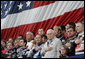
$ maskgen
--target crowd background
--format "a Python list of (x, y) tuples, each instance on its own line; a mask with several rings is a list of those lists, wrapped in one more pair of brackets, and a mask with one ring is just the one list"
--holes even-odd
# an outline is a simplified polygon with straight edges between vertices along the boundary
[(74, 23), (75, 22), (71, 22), (69, 23), (65, 26), (63, 25), (59, 26), (55, 25), (54, 27), (47, 30), (45, 35), (45, 30), (43, 28), (39, 28), (38, 30), (38, 34), (36, 36), (35, 33), (30, 31), (26, 33), (26, 39), (22, 34), (18, 35), (16, 39), (13, 39), (11, 36), (7, 42), (6, 39), (2, 39), (1, 42), (1, 57), (8, 58), (62, 58), (72, 56), (83, 54), (84, 54), (84, 22), (80, 22)]

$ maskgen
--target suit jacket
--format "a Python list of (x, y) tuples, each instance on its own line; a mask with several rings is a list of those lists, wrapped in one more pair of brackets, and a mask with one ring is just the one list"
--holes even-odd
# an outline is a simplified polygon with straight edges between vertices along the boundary
[(62, 44), (60, 39), (59, 39), (55, 37), (54, 36), (54, 40), (53, 38), (52, 41), (49, 45), (51, 48), (52, 46), (52, 50), (50, 51), (45, 52), (46, 49), (48, 45), (48, 44), (49, 39), (44, 45), (44, 46), (41, 51), (42, 58), (58, 58), (60, 54), (59, 52), (59, 48), (60, 49)]

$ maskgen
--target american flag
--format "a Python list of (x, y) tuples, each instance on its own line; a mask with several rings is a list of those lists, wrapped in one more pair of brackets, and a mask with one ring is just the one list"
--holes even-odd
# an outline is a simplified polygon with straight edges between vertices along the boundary
[(15, 38), (14, 39), (20, 34), (24, 35), (25, 36), (26, 36), (26, 32), (30, 31), (35, 32), (36, 35), (38, 30), (40, 28), (44, 28), (45, 32), (48, 30), (46, 29), (53, 28), (54, 25), (65, 25), (69, 22), (71, 21), (75, 22), (80, 21), (80, 22), (84, 20), (84, 1), (1, 1), (1, 39), (3, 39), (7, 40), (11, 37)]
[(25, 10), (29, 10), (33, 8), (33, 1), (1, 1), (1, 18), (3, 19), (4, 18), (9, 14), (19, 13)]
[(52, 28), (56, 25), (65, 25), (69, 22), (79, 22), (84, 21), (84, 1), (1, 1), (1, 39), (3, 39), (7, 40), (11, 37), (14, 37), (12, 38), (16, 39), (16, 37), (20, 34), (24, 35), (26, 38), (26, 33), (29, 31), (31, 31), (35, 33), (36, 35), (37, 33), (39, 28), (43, 28), (45, 31), (46, 33), (47, 29)]

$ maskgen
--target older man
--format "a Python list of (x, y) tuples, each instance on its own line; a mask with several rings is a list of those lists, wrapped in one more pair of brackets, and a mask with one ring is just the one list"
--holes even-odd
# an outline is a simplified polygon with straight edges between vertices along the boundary
[(27, 43), (26, 47), (29, 49), (32, 49), (34, 45), (33, 42), (33, 37), (34, 37), (32, 32), (27, 32), (26, 35)]
[(50, 29), (48, 30), (47, 31), (47, 36), (48, 40), (47, 41), (44, 45), (44, 46), (41, 51), (42, 58), (58, 58), (59, 54), (59, 50), (62, 44), (60, 40), (57, 38), (56, 38), (54, 30)]
[(27, 55), (31, 58), (41, 58), (40, 51), (42, 47), (41, 43), (42, 45), (41, 41), (42, 37), (41, 39), (41, 35), (37, 34), (35, 38), (36, 43), (33, 47), (33, 49), (31, 49), (29, 55)]

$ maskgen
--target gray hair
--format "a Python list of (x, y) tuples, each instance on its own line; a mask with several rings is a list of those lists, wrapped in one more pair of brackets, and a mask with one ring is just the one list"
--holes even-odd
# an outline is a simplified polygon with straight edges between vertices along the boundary
[(54, 30), (50, 29), (49, 30), (48, 28), (47, 33), (50, 31), (53, 33), (55, 33)]
[(84, 26), (84, 23), (80, 22), (76, 23), (77, 24), (81, 24), (79, 25)]

